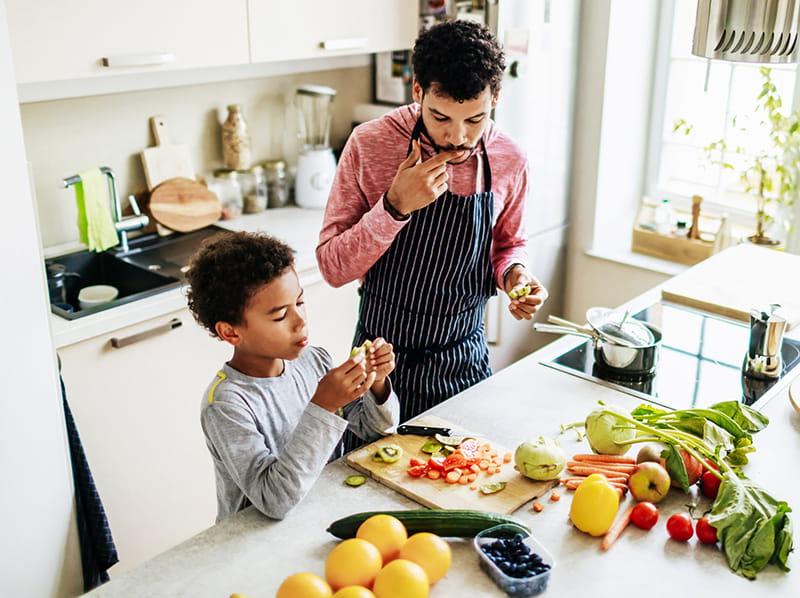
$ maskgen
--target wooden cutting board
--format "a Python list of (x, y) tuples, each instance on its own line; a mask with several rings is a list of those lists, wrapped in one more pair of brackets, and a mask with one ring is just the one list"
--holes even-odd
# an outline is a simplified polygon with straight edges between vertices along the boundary
[(174, 144), (170, 141), (164, 117), (160, 116), (150, 117), (150, 124), (156, 143), (155, 147), (145, 149), (141, 154), (148, 190), (152, 190), (161, 183), (169, 179), (178, 177), (195, 180), (195, 174), (188, 146), (179, 144)]
[(789, 395), (790, 401), (794, 409), (800, 414), (800, 378), (796, 378), (790, 387), (789, 391)]
[[(429, 456), (419, 450), (428, 438), (422, 436), (394, 434), (377, 440), (346, 455), (346, 461), (351, 467), (426, 507), (448, 509), (468, 509), (506, 514), (512, 513), (527, 502), (544, 494), (556, 485), (557, 481), (545, 482), (535, 482), (524, 477), (514, 470), (513, 463), (506, 465), (501, 473), (490, 476), (480, 473), (476, 485), (504, 481), (508, 483), (505, 489), (494, 494), (486, 495), (461, 484), (447, 484), (441, 479), (413, 478), (407, 474), (410, 457), (428, 460)], [(375, 462), (371, 459), (378, 446), (395, 443), (403, 448), (404, 454), (398, 462), (389, 464)], [(443, 419), (432, 416), (427, 416), (411, 422), (412, 424), (451, 428), (454, 435), (472, 435)], [(475, 433), (476, 439), (489, 441), (501, 456), (509, 449)]]
[(783, 306), (791, 328), (800, 322), (800, 256), (758, 247), (748, 244), (741, 244), (719, 253), (666, 283), (661, 291), (664, 300), (738, 320), (749, 322), (749, 313), (751, 308), (777, 303)]
[(187, 232), (199, 229), (214, 223), (221, 217), (222, 208), (217, 196), (201, 183), (183, 178), (175, 178), (163, 182), (155, 188), (151, 194), (149, 204), (149, 210), (154, 219), (163, 226), (179, 232)]

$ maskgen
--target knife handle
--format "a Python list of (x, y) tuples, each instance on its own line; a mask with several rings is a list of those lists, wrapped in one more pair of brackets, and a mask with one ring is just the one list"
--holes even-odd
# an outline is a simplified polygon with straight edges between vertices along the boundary
[(441, 434), (446, 436), (450, 435), (451, 430), (447, 428), (415, 425), (402, 425), (397, 428), (397, 433), (403, 435), (409, 435), (432, 436), (436, 434)]

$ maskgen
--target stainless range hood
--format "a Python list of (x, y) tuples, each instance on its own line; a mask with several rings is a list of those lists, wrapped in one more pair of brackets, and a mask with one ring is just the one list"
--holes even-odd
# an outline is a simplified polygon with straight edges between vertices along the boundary
[(740, 62), (773, 64), (797, 62), (800, 51), (798, 40), (798, 25), (800, 17), (800, 0), (698, 0), (692, 53), (697, 56), (712, 59)]

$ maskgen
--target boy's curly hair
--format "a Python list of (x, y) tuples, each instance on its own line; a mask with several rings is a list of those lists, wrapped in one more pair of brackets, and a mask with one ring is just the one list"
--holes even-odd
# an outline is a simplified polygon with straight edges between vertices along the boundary
[(222, 321), (240, 325), (247, 304), (255, 292), (279, 276), (288, 268), (294, 265), (293, 251), (286, 244), (266, 234), (238, 232), (234, 233), (221, 233), (206, 240), (192, 258), (186, 275), (190, 287), (187, 294), (189, 307), (196, 321), (214, 336), (218, 336), (215, 330), (216, 323)]
[(445, 95), (459, 101), (474, 99), (489, 86), (493, 96), (499, 91), (505, 66), (505, 56), (495, 37), (486, 26), (474, 22), (455, 20), (438, 24), (419, 34), (414, 46), (412, 61), (414, 75), (424, 92), (428, 91), (433, 83), (437, 85), (433, 92), (439, 95)]

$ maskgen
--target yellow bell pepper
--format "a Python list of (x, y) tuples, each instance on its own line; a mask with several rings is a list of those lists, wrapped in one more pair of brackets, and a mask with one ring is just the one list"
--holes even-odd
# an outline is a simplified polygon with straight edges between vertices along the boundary
[(617, 492), (608, 482), (604, 475), (598, 474), (592, 474), (578, 486), (573, 499), (570, 511), (570, 519), (577, 529), (593, 536), (602, 536), (608, 531), (615, 519), (619, 506), (619, 497)]

